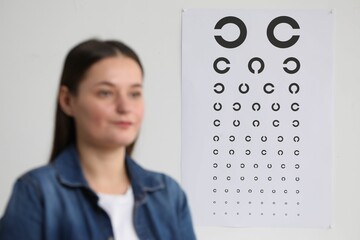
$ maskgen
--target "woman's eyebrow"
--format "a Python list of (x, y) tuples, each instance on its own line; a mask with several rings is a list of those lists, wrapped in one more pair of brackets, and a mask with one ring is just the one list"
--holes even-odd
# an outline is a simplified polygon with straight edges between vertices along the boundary
[(106, 81), (102, 81), (95, 84), (95, 86), (102, 85), (114, 86), (116, 85), (110, 82), (105, 80)]
[[(109, 81), (104, 80), (106, 81), (102, 81), (95, 84), (95, 86), (99, 86), (104, 85), (111, 87), (116, 87), (116, 84), (113, 83)], [(131, 84), (130, 87), (131, 88), (143, 88), (143, 84), (141, 83), (133, 83), (135, 84)]]
[(144, 86), (140, 83), (137, 83), (130, 86), (133, 88), (141, 88)]

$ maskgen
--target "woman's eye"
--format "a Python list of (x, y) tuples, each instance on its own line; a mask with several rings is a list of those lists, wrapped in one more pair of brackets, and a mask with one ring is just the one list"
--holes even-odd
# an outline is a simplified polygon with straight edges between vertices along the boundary
[(139, 91), (135, 91), (137, 92), (131, 92), (130, 96), (131, 94), (131, 97), (136, 98), (143, 96), (141, 95), (143, 94)]
[(98, 95), (101, 97), (109, 97), (113, 95), (114, 94), (110, 91), (106, 90), (102, 90), (98, 92)]

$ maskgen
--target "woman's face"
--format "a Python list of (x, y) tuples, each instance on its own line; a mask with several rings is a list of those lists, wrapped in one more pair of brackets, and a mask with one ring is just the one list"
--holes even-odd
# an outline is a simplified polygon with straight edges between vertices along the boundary
[(103, 59), (91, 66), (85, 75), (84, 79), (80, 82), (76, 96), (69, 94), (68, 105), (69, 109), (68, 114), (74, 118), (76, 126), (77, 141), (92, 146), (106, 148), (112, 148), (125, 147), (133, 142), (138, 134), (143, 117), (144, 111), (143, 90), (142, 86), (143, 80), (142, 72), (139, 66), (133, 59), (123, 56), (116, 56)]

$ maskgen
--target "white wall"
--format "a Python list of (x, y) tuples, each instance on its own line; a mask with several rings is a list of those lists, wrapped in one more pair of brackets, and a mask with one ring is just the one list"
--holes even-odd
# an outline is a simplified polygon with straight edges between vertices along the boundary
[(0, 216), (4, 210), (15, 179), (25, 171), (48, 161), (53, 129), (53, 116), (57, 87), (64, 56), (73, 45), (89, 37), (114, 38), (122, 40), (134, 48), (139, 54), (144, 64), (146, 73), (145, 84), (147, 113), (135, 155), (139, 162), (146, 167), (167, 173), (180, 181), (180, 139), (181, 35), (181, 9), (186, 8), (200, 8), (277, 9), (334, 9), (336, 33), (335, 40), (335, 111), (334, 188), (334, 226), (331, 230), (308, 229), (252, 229), (196, 227), (198, 238), (206, 240), (219, 239), (241, 239), (254, 240), (267, 239), (286, 240), (290, 239), (325, 240), (351, 240), (360, 239), (360, 194), (358, 190), (360, 183), (360, 124), (360, 74), (359, 70), (360, 58), (360, 0), (242, 0), (154, 0), (150, 1), (128, 0), (69, 0), (57, 1), (35, 0), (0, 0)]

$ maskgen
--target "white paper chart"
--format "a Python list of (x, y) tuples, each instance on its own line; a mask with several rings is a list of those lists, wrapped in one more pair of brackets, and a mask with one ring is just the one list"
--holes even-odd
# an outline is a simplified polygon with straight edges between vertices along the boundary
[(333, 14), (331, 10), (293, 10), (289, 11), (265, 10), (197, 10), (183, 10), (182, 29), (182, 179), (190, 204), (194, 221), (198, 225), (245, 227), (331, 227), (332, 206), (333, 78), (332, 56)]

